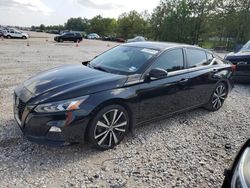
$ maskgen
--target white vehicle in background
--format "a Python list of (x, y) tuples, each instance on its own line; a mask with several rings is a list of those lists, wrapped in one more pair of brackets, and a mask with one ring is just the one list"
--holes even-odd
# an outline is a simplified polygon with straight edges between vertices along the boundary
[(87, 39), (100, 39), (100, 36), (98, 34), (94, 33), (91, 33), (87, 35)]
[(128, 43), (133, 42), (145, 42), (146, 40), (147, 39), (141, 36), (138, 36), (132, 39), (128, 39), (127, 41)]
[(15, 29), (7, 29), (9, 30), (4, 30), (3, 32), (3, 36), (9, 39), (12, 38), (18, 38), (25, 39), (29, 38), (29, 35), (26, 33), (24, 33)]

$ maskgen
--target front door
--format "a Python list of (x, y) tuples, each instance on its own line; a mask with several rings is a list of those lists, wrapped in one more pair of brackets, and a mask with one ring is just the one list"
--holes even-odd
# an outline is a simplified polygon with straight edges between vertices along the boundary
[(147, 72), (155, 68), (160, 68), (168, 71), (168, 76), (164, 78), (160, 79), (151, 80), (147, 82), (143, 82), (139, 90), (138, 89), (138, 94), (140, 101), (140, 116), (139, 121), (145, 121), (176, 112), (188, 108), (188, 99), (187, 94), (189, 89), (187, 86), (189, 79), (189, 75), (188, 71), (183, 68), (185, 67), (184, 60), (183, 51), (182, 47), (177, 49), (173, 49), (169, 51), (163, 53), (152, 65)]

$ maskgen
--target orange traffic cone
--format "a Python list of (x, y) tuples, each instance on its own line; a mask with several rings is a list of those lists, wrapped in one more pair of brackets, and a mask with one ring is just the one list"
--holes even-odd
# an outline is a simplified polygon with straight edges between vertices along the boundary
[(46, 42), (48, 42), (48, 39), (46, 39)]
[(79, 40), (77, 40), (76, 47), (79, 47)]
[(27, 41), (27, 46), (30, 46), (29, 41)]
[(107, 43), (107, 47), (110, 47), (109, 43), (108, 45)]

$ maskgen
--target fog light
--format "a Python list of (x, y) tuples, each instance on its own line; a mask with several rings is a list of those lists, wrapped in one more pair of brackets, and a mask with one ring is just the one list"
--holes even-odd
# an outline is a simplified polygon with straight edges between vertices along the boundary
[(61, 132), (61, 129), (55, 126), (52, 126), (49, 131), (50, 132)]

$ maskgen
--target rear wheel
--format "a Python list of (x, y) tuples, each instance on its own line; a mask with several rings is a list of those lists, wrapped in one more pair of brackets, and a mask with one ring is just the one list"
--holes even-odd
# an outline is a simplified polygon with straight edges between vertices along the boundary
[(210, 99), (210, 100), (206, 106), (207, 109), (211, 111), (215, 111), (219, 110), (222, 106), (228, 94), (228, 91), (226, 86), (225, 83), (219, 83), (216, 87)]
[(6, 37), (9, 39), (11, 39), (11, 36), (9, 35)]
[(27, 39), (27, 37), (26, 36), (22, 36), (22, 39)]
[(64, 40), (63, 39), (59, 39), (59, 42), (64, 42)]
[(119, 105), (111, 105), (104, 108), (97, 113), (95, 117), (91, 122), (89, 126), (88, 133), (88, 141), (89, 141), (91, 145), (100, 150), (105, 150), (110, 149), (114, 147), (120, 143), (123, 139), (128, 129), (129, 121), (129, 117), (127, 112), (126, 109)]

